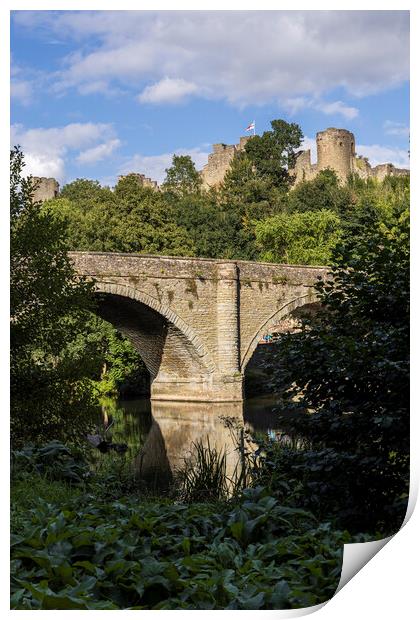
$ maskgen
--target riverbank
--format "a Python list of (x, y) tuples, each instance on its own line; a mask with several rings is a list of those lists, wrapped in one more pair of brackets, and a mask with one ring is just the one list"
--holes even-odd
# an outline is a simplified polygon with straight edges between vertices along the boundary
[(12, 487), (12, 609), (279, 609), (304, 607), (320, 603), (333, 595), (340, 576), (343, 544), (351, 541), (350, 533), (334, 530), (330, 524), (319, 523), (310, 513), (284, 506), (264, 488), (245, 489), (240, 496), (225, 502), (184, 503), (164, 497), (154, 498), (139, 494), (138, 489), (128, 492), (116, 477), (113, 484), (101, 473), (79, 484), (49, 479), (32, 471), (23, 477), (16, 472)]

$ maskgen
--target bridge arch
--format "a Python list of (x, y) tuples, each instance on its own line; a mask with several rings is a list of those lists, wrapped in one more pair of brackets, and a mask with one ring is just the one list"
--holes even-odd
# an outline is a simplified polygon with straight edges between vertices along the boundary
[(244, 353), (241, 360), (241, 370), (244, 374), (247, 365), (256, 349), (263, 336), (269, 333), (270, 329), (283, 319), (292, 313), (296, 309), (309, 304), (314, 304), (316, 301), (312, 292), (294, 299), (278, 309), (265, 320), (258, 328), (255, 334)]
[[(129, 285), (104, 281), (95, 279), (95, 292), (104, 298), (103, 306), (111, 305), (115, 306), (119, 303), (126, 304), (126, 312), (128, 308), (126, 301), (135, 302), (149, 311), (149, 320), (153, 315), (161, 318), (161, 325), (156, 324), (156, 330), (160, 328), (162, 332), (161, 336), (163, 340), (167, 339), (171, 336), (181, 341), (188, 354), (195, 359), (204, 374), (210, 374), (214, 372), (216, 367), (210, 353), (199, 337), (190, 326), (169, 307), (147, 293)], [(164, 355), (165, 342), (156, 342), (156, 350), (160, 346), (162, 350), (156, 352), (155, 357), (146, 355), (144, 360), (153, 380), (161, 370), (160, 366)], [(104, 312), (100, 313), (105, 319), (114, 324), (116, 323), (112, 316), (112, 308), (107, 317), (106, 307)], [(124, 329), (124, 326), (116, 325), (119, 330), (137, 343), (130, 333), (130, 329)], [(175, 348), (180, 352), (181, 348), (175, 344)], [(142, 354), (141, 347), (137, 347)]]

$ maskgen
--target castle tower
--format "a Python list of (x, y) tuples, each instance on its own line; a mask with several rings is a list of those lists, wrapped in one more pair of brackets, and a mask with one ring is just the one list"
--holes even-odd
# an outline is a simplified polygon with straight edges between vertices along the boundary
[(59, 184), (54, 178), (38, 177), (32, 177), (33, 197), (34, 202), (43, 202), (54, 198), (58, 196), (59, 192)]
[(325, 130), (317, 133), (316, 139), (317, 145), (317, 169), (320, 171), (329, 168), (335, 171), (339, 179), (344, 182), (353, 170), (353, 160), (355, 156), (355, 139), (353, 133), (345, 129), (329, 128)]
[(241, 136), (238, 145), (228, 145), (223, 143), (213, 144), (213, 153), (210, 153), (208, 157), (208, 162), (203, 168), (201, 172), (203, 183), (205, 188), (208, 188), (220, 185), (223, 182), (225, 175), (229, 168), (233, 159), (237, 153), (243, 151), (247, 142), (252, 136)]

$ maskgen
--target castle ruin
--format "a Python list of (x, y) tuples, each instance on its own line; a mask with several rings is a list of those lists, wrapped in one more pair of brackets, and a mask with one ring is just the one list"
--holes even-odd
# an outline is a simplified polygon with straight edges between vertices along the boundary
[(38, 177), (32, 177), (33, 199), (34, 202), (43, 202), (54, 198), (58, 196), (59, 192), (59, 184), (54, 178)]
[(228, 170), (235, 155), (244, 150), (246, 144), (250, 137), (251, 136), (245, 136), (240, 138), (239, 144), (235, 145), (229, 145), (221, 143), (215, 144), (213, 146), (213, 152), (208, 157), (208, 162), (200, 173), (202, 178), (204, 188), (208, 189), (212, 187), (220, 185), (223, 181), (225, 175)]
[(387, 176), (397, 176), (409, 174), (409, 170), (396, 168), (393, 164), (389, 163), (382, 164), (372, 167), (367, 158), (356, 155), (354, 134), (345, 129), (330, 128), (317, 133), (316, 137), (317, 153), (317, 164), (311, 164), (311, 153), (310, 149), (298, 152), (294, 168), (289, 173), (295, 177), (294, 184), (314, 179), (321, 170), (331, 169), (336, 173), (340, 182), (344, 183), (350, 174), (357, 174), (361, 179), (375, 178), (381, 181)]
[[(340, 183), (344, 183), (350, 174), (357, 174), (361, 179), (375, 178), (381, 181), (387, 176), (397, 176), (409, 174), (409, 170), (396, 168), (393, 164), (389, 163), (382, 164), (372, 167), (367, 158), (356, 155), (354, 134), (345, 129), (329, 128), (317, 133), (316, 139), (317, 149), (317, 164), (311, 164), (311, 149), (297, 152), (296, 157), (295, 167), (288, 172), (295, 177), (293, 185), (314, 179), (321, 170), (330, 169), (336, 173)], [(241, 137), (238, 145), (214, 144), (213, 151), (208, 158), (208, 162), (201, 172), (204, 189), (220, 185), (234, 157), (244, 149), (247, 142), (252, 136), (247, 137)]]
[[(321, 170), (331, 169), (336, 173), (340, 183), (345, 183), (350, 174), (356, 174), (362, 179), (374, 178), (381, 181), (387, 176), (396, 176), (409, 175), (409, 169), (396, 168), (392, 163), (380, 164), (372, 167), (367, 158), (356, 154), (354, 134), (345, 129), (328, 128), (316, 134), (317, 158), (317, 164), (311, 164), (311, 153), (310, 149), (297, 152), (295, 166), (288, 171), (294, 178), (293, 182), (294, 186), (303, 181), (313, 180)], [(235, 156), (244, 151), (245, 146), (252, 136), (242, 136), (237, 144), (230, 145), (222, 143), (213, 144), (213, 152), (208, 155), (208, 162), (200, 172), (205, 190), (221, 185), (228, 170)], [(34, 200), (43, 202), (59, 195), (59, 184), (55, 179), (43, 177), (33, 177), (34, 193)], [(118, 176), (118, 180), (131, 176), (135, 177), (140, 186), (150, 188), (156, 191), (160, 189), (158, 183), (143, 174), (132, 172), (127, 174)]]
[(121, 175), (118, 177), (118, 181), (119, 181), (127, 177), (133, 177), (138, 181), (139, 185), (143, 187), (147, 187), (156, 190), (160, 189), (159, 188), (158, 183), (150, 178), (145, 176), (144, 174), (143, 174), (131, 172), (125, 175)]

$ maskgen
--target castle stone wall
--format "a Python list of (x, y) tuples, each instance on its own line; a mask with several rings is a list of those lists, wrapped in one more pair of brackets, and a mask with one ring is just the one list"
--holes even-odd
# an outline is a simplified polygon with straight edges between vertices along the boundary
[(356, 152), (356, 147), (354, 134), (345, 129), (330, 128), (317, 133), (316, 141), (317, 147), (317, 164), (311, 164), (311, 154), (310, 150), (298, 152), (294, 168), (290, 170), (290, 174), (294, 176), (294, 184), (314, 179), (321, 170), (330, 169), (336, 172), (340, 183), (344, 183), (350, 174), (357, 174), (361, 179), (375, 178), (381, 181), (388, 175), (393, 176), (409, 175), (409, 170), (395, 168), (394, 164), (387, 163), (372, 167), (367, 158), (358, 156)]
[(150, 178), (145, 176), (144, 174), (131, 172), (127, 174), (118, 176), (118, 180), (119, 180), (123, 179), (129, 176), (133, 177), (138, 181), (139, 185), (143, 187), (147, 187), (156, 190), (160, 189), (159, 188), (158, 183)]
[(38, 177), (32, 177), (33, 197), (34, 202), (43, 202), (49, 200), (58, 196), (59, 192), (59, 184), (54, 178)]
[(201, 172), (203, 183), (205, 189), (219, 185), (223, 182), (225, 174), (229, 168), (232, 161), (236, 154), (244, 150), (246, 144), (250, 137), (248, 136), (242, 136), (238, 145), (229, 145), (221, 143), (215, 144), (213, 146), (213, 152), (209, 154), (208, 161)]
[(353, 161), (355, 150), (355, 139), (352, 133), (344, 129), (329, 128), (329, 129), (317, 133), (316, 139), (317, 147), (317, 169), (322, 170), (329, 168), (335, 171), (340, 181), (345, 182), (348, 176), (353, 170)]

